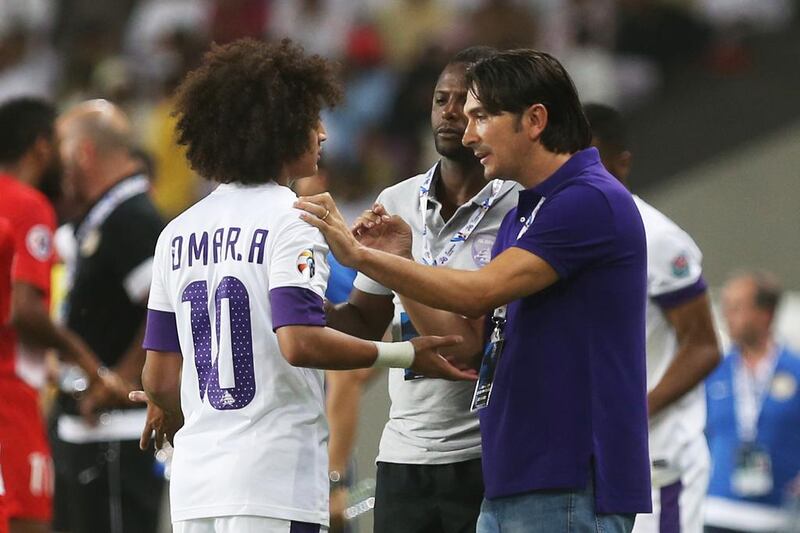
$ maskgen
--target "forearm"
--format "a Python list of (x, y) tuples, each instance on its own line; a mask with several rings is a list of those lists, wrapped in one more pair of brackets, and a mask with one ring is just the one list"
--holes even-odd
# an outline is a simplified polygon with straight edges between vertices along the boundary
[(375, 320), (375, 317), (369, 317), (364, 314), (358, 306), (354, 305), (350, 302), (346, 302), (336, 305), (326, 302), (325, 309), (327, 325), (331, 328), (350, 335), (364, 339), (375, 340), (380, 340), (384, 333), (389, 322), (388, 320)]
[(326, 408), (330, 431), (329, 444), (329, 470), (339, 472), (344, 475), (347, 469), (355, 441), (360, 409), (361, 397), (367, 376), (371, 375), (372, 370), (357, 370), (353, 371), (330, 371), (326, 373), (327, 381), (327, 401)]
[(676, 307), (664, 310), (665, 318), (674, 329), (677, 340), (676, 354), (659, 383), (648, 393), (648, 409), (650, 416), (654, 416), (680, 398), (704, 380), (718, 364), (721, 357), (713, 322), (708, 295), (704, 293)]
[(144, 337), (146, 322), (143, 321), (133, 340), (126, 351), (114, 367), (114, 371), (127, 383), (133, 385), (138, 389), (141, 384), (141, 378), (145, 360), (145, 351), (142, 347)]
[(151, 402), (171, 416), (182, 416), (180, 400), (180, 370), (181, 358), (180, 354), (148, 351), (146, 357), (141, 379), (143, 388)]
[(483, 351), (485, 318), (472, 319), (450, 312), (431, 308), (404, 296), (400, 296), (403, 307), (411, 320), (417, 332), (422, 335), (459, 335), (464, 339), (462, 343), (442, 350), (443, 355), (453, 358), (463, 364), (474, 366)]
[(14, 326), (19, 335), (21, 341), (29, 345), (55, 349), (61, 359), (76, 364), (89, 376), (93, 379), (96, 375), (101, 363), (82, 339), (76, 334), (70, 330), (53, 322), (44, 308), (37, 310), (28, 310), (15, 314), (12, 320)]
[(719, 352), (715, 343), (714, 345), (697, 345), (680, 347), (675, 358), (660, 381), (648, 394), (648, 410), (651, 417), (656, 415), (664, 409), (678, 400), (704, 380), (716, 366), (719, 359)]
[(466, 271), (447, 268), (437, 268), (419, 264), (414, 261), (377, 250), (361, 247), (357, 267), (361, 272), (385, 286), (393, 289), (404, 296), (428, 306), (476, 318), (485, 314), (489, 305), (487, 296), (489, 288), (478, 271)]
[(376, 345), (372, 342), (350, 336), (328, 327), (310, 326), (298, 326), (283, 326), (276, 331), (281, 351), (290, 364), (294, 366), (334, 370), (345, 370), (370, 367), (374, 364), (378, 353)]

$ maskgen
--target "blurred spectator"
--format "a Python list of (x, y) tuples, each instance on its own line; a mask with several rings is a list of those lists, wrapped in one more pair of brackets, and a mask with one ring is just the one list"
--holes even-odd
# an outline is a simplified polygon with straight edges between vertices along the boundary
[(51, 6), (49, 0), (3, 0), (0, 4), (0, 102), (19, 96), (39, 96), (51, 99), (54, 95), (59, 72), (57, 57), (46, 38), (51, 24), (48, 14)]
[(774, 338), (772, 325), (782, 292), (778, 284), (769, 274), (745, 273), (734, 277), (724, 285), (722, 297), (723, 313), (733, 345), (719, 367), (707, 380), (708, 417), (707, 432), (712, 458), (712, 473), (706, 505), (707, 533), (789, 531), (784, 503), (800, 495), (790, 495), (793, 483), (796, 490), (800, 474), (800, 396), (798, 389), (800, 378), (800, 359)]
[(345, 95), (342, 104), (331, 110), (325, 112), (323, 118), (329, 133), (329, 139), (324, 148), (326, 155), (349, 164), (355, 164), (361, 156), (359, 138), (368, 133), (385, 120), (396, 91), (396, 74), (384, 63), (384, 49), (380, 37), (374, 27), (369, 25), (359, 25), (353, 29), (347, 38), (342, 74), (345, 84)]
[(473, 33), (473, 42), (499, 49), (520, 48), (534, 48), (537, 41), (537, 24), (529, 4), (525, 2), (515, 2), (511, 0), (483, 0), (482, 5), (471, 14), (469, 25)]
[(56, 512), (54, 530), (74, 533), (154, 531), (157, 523), (163, 482), (152, 453), (140, 451), (138, 441), (145, 419), (145, 409), (132, 407), (126, 392), (140, 389), (144, 352), (141, 346), (144, 333), (145, 304), (149, 292), (154, 246), (163, 224), (148, 196), (149, 180), (141, 173), (141, 161), (131, 154), (132, 142), (130, 125), (124, 114), (109, 102), (95, 100), (76, 105), (58, 120), (58, 134), (68, 194), (82, 209), (82, 215), (75, 225), (74, 237), (76, 253), (69, 267), (66, 321), (100, 357), (104, 366), (99, 375), (114, 372), (124, 393), (122, 397), (91, 391), (76, 398), (65, 389), (58, 397), (53, 450), (56, 467)]
[(344, 53), (350, 32), (355, 20), (358, 3), (352, 0), (273, 0), (268, 33), (272, 39), (290, 38), (304, 47), (307, 52), (319, 54), (331, 58), (340, 58)]
[(265, 33), (270, 17), (270, 0), (214, 0), (211, 15), (211, 33), (212, 41), (218, 44), (224, 44), (243, 37), (261, 38)]
[[(406, 71), (431, 48), (448, 40), (451, 34), (457, 27), (456, 12), (443, 3), (432, 0), (390, 0), (385, 7), (378, 12), (376, 21), (386, 47), (390, 64), (402, 71)], [(425, 87), (430, 87), (435, 81), (435, 75), (432, 80), (428, 79), (418, 82)], [(440, 69), (441, 63), (436, 70), (437, 76)], [(427, 101), (424, 108), (428, 107)]]

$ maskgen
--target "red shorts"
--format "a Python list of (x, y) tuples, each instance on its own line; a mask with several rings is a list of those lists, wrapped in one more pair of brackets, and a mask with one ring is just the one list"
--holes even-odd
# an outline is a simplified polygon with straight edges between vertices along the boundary
[(38, 403), (38, 392), (16, 378), (0, 377), (0, 464), (5, 487), (3, 506), (6, 517), (50, 522), (52, 514), (52, 499), (54, 480), (53, 463), (47, 438)]

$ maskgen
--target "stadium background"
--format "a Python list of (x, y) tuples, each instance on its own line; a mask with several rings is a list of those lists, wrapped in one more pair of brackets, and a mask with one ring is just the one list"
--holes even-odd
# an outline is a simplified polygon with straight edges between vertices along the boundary
[[(207, 192), (209, 187), (190, 171), (173, 139), (170, 97), (177, 82), (199, 59), (211, 42), (225, 43), (242, 36), (271, 39), (289, 36), (311, 50), (340, 61), (346, 91), (344, 104), (324, 117), (330, 138), (324, 148), (324, 170), (329, 188), (351, 218), (372, 201), (382, 187), (426, 169), (434, 158), (429, 128), (430, 97), (437, 74), (449, 55), (466, 45), (528, 46), (550, 51), (566, 64), (584, 101), (604, 102), (619, 107), (628, 118), (634, 159), (633, 190), (685, 228), (704, 250), (705, 275), (712, 287), (720, 285), (731, 270), (762, 267), (776, 273), (791, 292), (782, 307), (779, 330), (800, 350), (800, 294), (800, 247), (797, 240), (800, 227), (800, 2), (796, 0), (104, 0), (0, 0), (0, 101), (21, 94), (38, 94), (54, 100), (62, 107), (86, 98), (105, 97), (123, 106), (133, 117), (143, 151), (151, 155), (154, 171), (154, 197), (166, 217), (172, 217)], [(371, 386), (365, 399), (356, 457), (359, 477), (373, 476), (376, 447), (389, 408), (385, 385)], [(370, 514), (361, 518), (360, 531), (371, 531)]]

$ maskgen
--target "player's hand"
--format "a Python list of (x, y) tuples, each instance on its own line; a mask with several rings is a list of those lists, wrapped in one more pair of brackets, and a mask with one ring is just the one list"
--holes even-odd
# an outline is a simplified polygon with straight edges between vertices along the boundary
[(147, 409), (146, 422), (140, 440), (140, 449), (144, 450), (148, 449), (151, 441), (155, 439), (155, 447), (157, 450), (162, 448), (165, 441), (173, 444), (174, 434), (183, 426), (183, 420), (182, 415), (175, 415), (171, 416), (155, 404), (151, 402), (144, 391), (132, 391), (129, 395), (130, 401), (137, 403), (147, 403)]
[(350, 267), (357, 267), (359, 253), (362, 247), (344, 221), (329, 193), (324, 193), (306, 197), (299, 197), (293, 206), (304, 211), (300, 218), (318, 228), (323, 234), (333, 254), (342, 265)]
[(329, 533), (340, 533), (344, 530), (345, 522), (344, 511), (347, 505), (347, 501), (348, 491), (346, 487), (341, 486), (333, 489), (330, 493), (330, 526)]
[(475, 381), (478, 373), (473, 369), (460, 370), (439, 353), (439, 349), (461, 343), (463, 340), (461, 336), (451, 335), (446, 337), (432, 336), (412, 337), (411, 342), (415, 349), (415, 357), (411, 369), (414, 373), (431, 378), (441, 378), (451, 380), (458, 380)]
[(399, 216), (390, 216), (383, 205), (376, 203), (371, 209), (363, 212), (353, 225), (352, 232), (360, 244), (372, 248), (413, 260), (412, 253), (413, 236), (410, 226)]

